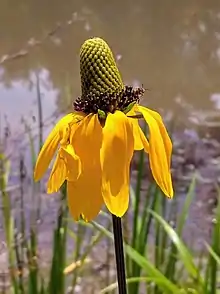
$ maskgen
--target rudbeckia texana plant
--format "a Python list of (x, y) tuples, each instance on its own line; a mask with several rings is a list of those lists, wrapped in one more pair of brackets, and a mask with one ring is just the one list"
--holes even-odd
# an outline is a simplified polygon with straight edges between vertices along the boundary
[[(170, 167), (172, 144), (162, 120), (159, 114), (139, 104), (141, 97), (144, 93), (144, 89), (125, 86), (115, 62), (112, 52), (106, 42), (99, 38), (93, 38), (86, 41), (82, 46), (80, 52), (80, 67), (82, 94), (74, 103), (74, 111), (64, 116), (55, 126), (47, 138), (41, 150), (36, 163), (34, 177), (37, 182), (43, 176), (56, 152), (56, 158), (49, 178), (47, 192), (52, 193), (57, 192), (65, 180), (67, 181), (68, 204), (72, 216), (77, 221), (81, 216), (88, 221), (97, 216), (104, 202), (110, 212), (116, 216), (122, 217), (128, 208), (129, 200), (129, 169), (134, 150), (144, 149), (149, 157), (151, 171), (156, 182), (166, 196), (173, 197), (173, 192)], [(149, 142), (139, 126), (139, 117), (144, 118), (149, 128)]]
[[(46, 140), (37, 159), (34, 176), (37, 181), (43, 176), (56, 152), (56, 157), (48, 183), (48, 193), (57, 192), (63, 183), (67, 180), (67, 189), (69, 209), (74, 219), (77, 220), (81, 217), (88, 221), (94, 218), (99, 212), (104, 202), (112, 215), (118, 280), (119, 294), (126, 294), (126, 286), (121, 218), (128, 208), (129, 200), (129, 169), (134, 150), (145, 150), (149, 157), (150, 166), (154, 179), (166, 196), (173, 197), (173, 192), (170, 167), (172, 144), (160, 115), (155, 112), (138, 104), (144, 93), (144, 89), (124, 86), (120, 73), (116, 65), (112, 52), (106, 42), (99, 38), (94, 38), (85, 41), (80, 50), (80, 67), (82, 95), (74, 103), (74, 111), (63, 117), (54, 128)], [(138, 118), (144, 118), (149, 128), (149, 142), (139, 126)]]

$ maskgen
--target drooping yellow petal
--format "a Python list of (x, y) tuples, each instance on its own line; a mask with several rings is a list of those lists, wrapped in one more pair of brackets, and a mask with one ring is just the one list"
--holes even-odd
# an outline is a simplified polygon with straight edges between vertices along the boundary
[(150, 165), (154, 179), (166, 196), (173, 197), (173, 192), (172, 181), (170, 171), (170, 161), (172, 149), (172, 144), (170, 139), (161, 119), (160, 115), (142, 106), (138, 106), (138, 110), (142, 113), (149, 127), (150, 134), (149, 145), (149, 157)]
[(68, 124), (73, 124), (75, 123), (83, 117), (81, 114), (77, 113), (70, 113), (65, 116), (58, 122), (49, 135), (46, 140), (40, 151), (35, 167), (34, 176), (35, 181), (38, 181), (43, 175), (46, 171), (55, 153), (59, 143), (62, 138), (61, 136), (62, 134), (62, 129), (65, 129)]
[(142, 141), (142, 143), (144, 147), (145, 152), (148, 153), (149, 153), (149, 148), (150, 150), (149, 143), (141, 128), (142, 127), (139, 127), (140, 135), (140, 137)]
[(171, 140), (165, 127), (161, 117), (158, 113), (149, 109), (148, 108), (148, 113), (157, 121), (160, 131), (163, 141), (165, 149), (167, 156), (168, 166), (170, 167), (171, 162), (172, 144)]
[(50, 194), (57, 192), (60, 188), (61, 186), (64, 182), (66, 178), (67, 172), (66, 165), (64, 161), (60, 156), (59, 151), (54, 162), (53, 168), (50, 175), (47, 186), (47, 193)]
[(81, 163), (80, 159), (75, 153), (74, 149), (72, 145), (68, 144), (66, 147), (62, 147), (60, 150), (60, 157), (64, 159), (67, 169), (67, 180), (70, 181), (76, 181), (79, 177), (81, 173)]
[(52, 170), (48, 181), (48, 187), (47, 192), (48, 194), (53, 193), (58, 191), (63, 183), (66, 179), (70, 181), (76, 181), (78, 178), (81, 172), (81, 163), (79, 158), (75, 153), (72, 145), (68, 144), (70, 145), (60, 147)]
[(103, 203), (103, 200), (101, 192), (101, 186), (102, 176), (100, 162), (100, 150), (102, 143), (102, 128), (100, 124), (98, 119), (98, 115), (89, 115), (85, 117), (78, 127), (74, 134), (72, 143), (74, 147), (76, 153), (79, 157), (81, 161), (82, 171), (77, 181), (73, 182), (68, 180), (67, 184), (68, 200), (70, 212), (74, 219), (78, 220), (81, 214), (87, 222), (88, 221), (94, 218), (99, 212)]
[[(147, 154), (149, 151), (149, 145), (148, 141), (143, 132), (140, 126), (139, 125), (138, 119), (134, 118), (129, 118), (129, 122), (130, 121), (133, 127), (134, 145), (134, 150), (140, 150), (144, 149)], [(128, 117), (130, 116), (134, 116), (138, 113), (135, 112), (136, 107), (134, 107), (126, 114)]]
[(131, 159), (133, 154), (134, 146), (134, 140), (132, 127), (128, 119), (125, 114), (117, 110), (114, 114), (108, 114), (103, 131), (103, 142), (101, 152), (102, 178), (102, 192), (105, 204), (111, 213), (119, 217), (123, 216), (126, 211), (128, 207), (129, 197), (129, 171)]
[(142, 150), (144, 148), (140, 135), (140, 131), (142, 131), (139, 126), (138, 120), (134, 118), (129, 118), (129, 116), (134, 116), (136, 115), (136, 111), (135, 113), (134, 108), (133, 108), (126, 114), (129, 120), (132, 125), (133, 129), (134, 143), (134, 150)]

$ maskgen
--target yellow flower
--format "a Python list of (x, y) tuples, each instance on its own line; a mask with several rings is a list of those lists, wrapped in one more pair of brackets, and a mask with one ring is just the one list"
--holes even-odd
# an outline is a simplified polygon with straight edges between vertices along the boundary
[[(80, 55), (81, 56), (82, 98), (77, 99), (74, 104), (76, 111), (63, 117), (52, 130), (40, 152), (35, 169), (34, 180), (39, 180), (47, 169), (50, 162), (58, 149), (55, 161), (48, 183), (48, 194), (58, 191), (63, 182), (67, 180), (67, 189), (69, 208), (73, 218), (77, 220), (81, 216), (88, 221), (94, 218), (99, 212), (104, 202), (111, 214), (122, 217), (128, 208), (129, 198), (129, 169), (134, 150), (144, 149), (149, 155), (150, 166), (154, 179), (166, 196), (173, 197), (173, 192), (170, 167), (172, 144), (160, 115), (156, 112), (139, 105), (139, 98), (143, 93), (142, 89), (135, 90), (130, 87), (124, 87), (110, 50), (107, 44), (99, 38), (87, 40), (82, 47)], [(149, 126), (149, 142), (139, 126), (137, 116), (141, 115)], [(101, 73), (96, 65), (103, 66), (97, 60), (104, 60), (100, 58), (104, 50), (109, 61), (107, 74), (101, 66)], [(90, 58), (86, 61), (88, 49)], [(96, 59), (91, 64), (92, 57)], [(111, 84), (115, 87), (112, 91)], [(95, 77), (98, 72), (99, 76)]]

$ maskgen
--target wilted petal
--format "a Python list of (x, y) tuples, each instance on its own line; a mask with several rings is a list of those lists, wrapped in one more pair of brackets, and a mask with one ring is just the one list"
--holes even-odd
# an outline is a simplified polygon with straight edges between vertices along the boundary
[(133, 154), (134, 146), (134, 140), (132, 127), (128, 119), (125, 114), (117, 110), (114, 114), (108, 114), (103, 131), (103, 143), (101, 151), (102, 177), (102, 192), (105, 203), (110, 212), (120, 217), (125, 213), (128, 207), (129, 197), (129, 171), (131, 159)]
[(38, 157), (37, 160), (35, 167), (34, 176), (35, 181), (38, 181), (43, 175), (46, 171), (57, 149), (59, 143), (62, 138), (61, 137), (63, 127), (65, 129), (68, 124), (73, 124), (83, 117), (80, 114), (76, 113), (70, 113), (62, 118), (56, 125), (51, 132), (47, 138), (43, 146), (42, 147)]
[(98, 115), (88, 115), (79, 125), (73, 137), (73, 142), (74, 149), (76, 153), (79, 157), (81, 161), (82, 171), (77, 181), (74, 182), (70, 181), (67, 182), (68, 196), (69, 209), (71, 214), (75, 220), (79, 219), (80, 215), (81, 215), (88, 221), (94, 218), (99, 212), (103, 203), (103, 200), (101, 192), (101, 180), (102, 176), (100, 162), (100, 150), (102, 142), (102, 128), (100, 124), (98, 119)]
[(150, 165), (154, 179), (166, 196), (173, 197), (173, 192), (172, 181), (170, 171), (170, 161), (172, 149), (172, 144), (168, 134), (163, 123), (160, 115), (142, 106), (138, 106), (138, 110), (142, 113), (149, 127), (150, 134), (149, 147), (149, 157)]

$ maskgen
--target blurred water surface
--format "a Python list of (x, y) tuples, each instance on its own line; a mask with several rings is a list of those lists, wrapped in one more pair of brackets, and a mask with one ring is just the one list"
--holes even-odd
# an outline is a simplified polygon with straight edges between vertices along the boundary
[[(40, 73), (41, 83), (41, 90), (43, 94), (43, 118), (50, 116), (57, 109), (64, 109), (72, 104), (70, 100), (80, 95), (79, 58), (79, 49), (84, 40), (90, 37), (99, 36), (107, 40), (113, 50), (118, 62), (125, 83), (138, 85), (142, 84), (150, 90), (145, 96), (143, 103), (155, 108), (169, 110), (178, 115), (181, 111), (180, 103), (184, 102), (195, 110), (208, 111), (212, 110), (219, 105), (220, 82), (220, 2), (216, 0), (195, 0), (181, 1), (167, 0), (166, 5), (163, 0), (112, 1), (90, 0), (68, 0), (64, 1), (56, 0), (24, 0), (20, 1), (12, 0), (1, 0), (0, 7), (0, 115), (6, 114), (12, 125), (18, 128), (21, 115), (29, 116), (36, 113), (36, 72)], [(24, 57), (16, 58), (4, 62), (8, 55), (25, 52)], [(58, 29), (60, 23), (66, 27)], [(53, 33), (43, 41), (49, 32)], [(39, 40), (43, 43), (36, 45)]]

